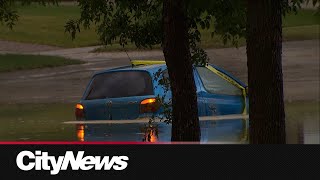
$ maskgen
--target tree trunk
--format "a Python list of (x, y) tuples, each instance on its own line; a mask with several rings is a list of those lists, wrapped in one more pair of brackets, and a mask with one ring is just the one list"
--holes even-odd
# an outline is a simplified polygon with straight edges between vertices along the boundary
[(250, 143), (255, 144), (281, 144), (286, 142), (285, 127), (285, 118), (283, 94), (282, 54), (282, 23), (281, 0), (248, 0), (247, 35), (247, 56), (249, 91), (249, 97), (250, 107), (249, 111), (250, 127)]
[(188, 31), (185, 0), (164, 0), (163, 5), (164, 40), (163, 41), (163, 51), (168, 70), (172, 94), (172, 112), (173, 116), (172, 127), (172, 141), (200, 141), (200, 130), (197, 105), (197, 100), (196, 89), (193, 75), (193, 71), (189, 46), (188, 35)]

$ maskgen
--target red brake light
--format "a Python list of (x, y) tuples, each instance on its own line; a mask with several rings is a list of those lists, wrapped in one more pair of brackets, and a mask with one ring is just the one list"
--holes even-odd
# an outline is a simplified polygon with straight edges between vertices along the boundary
[(80, 120), (84, 118), (84, 108), (82, 104), (76, 104), (75, 115), (77, 120)]
[(141, 113), (145, 113), (156, 112), (159, 108), (159, 104), (155, 98), (150, 98), (146, 99), (142, 101), (141, 100), (140, 107), (140, 111)]

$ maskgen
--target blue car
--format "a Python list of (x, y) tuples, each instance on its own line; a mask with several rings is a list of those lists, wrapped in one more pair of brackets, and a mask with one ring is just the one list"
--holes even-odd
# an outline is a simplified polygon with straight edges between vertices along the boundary
[[(162, 109), (157, 102), (157, 96), (165, 96), (165, 101), (169, 101), (171, 97), (171, 91), (166, 92), (164, 87), (160, 85), (158, 81), (155, 77), (158, 71), (162, 72), (164, 76), (168, 76), (167, 69), (164, 61), (132, 61), (132, 66), (128, 66), (105, 70), (95, 73), (89, 83), (80, 101), (76, 106), (75, 116), (77, 120), (130, 120), (149, 117), (153, 115), (157, 115), (161, 116)], [(199, 117), (206, 116), (211, 116), (237, 114), (248, 114), (248, 108), (247, 86), (243, 83), (222, 69), (212, 64), (204, 66), (194, 66), (194, 77), (197, 91), (198, 107)]]

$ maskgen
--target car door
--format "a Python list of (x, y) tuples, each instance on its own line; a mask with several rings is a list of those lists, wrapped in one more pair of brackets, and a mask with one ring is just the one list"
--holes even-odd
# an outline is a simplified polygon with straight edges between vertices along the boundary
[(198, 111), (198, 116), (205, 116), (207, 115), (206, 110), (207, 112), (206, 107), (206, 100), (202, 95), (201, 81), (200, 77), (199, 77), (195, 67), (193, 67), (194, 71), (193, 70), (195, 84), (196, 86), (197, 99)]
[(84, 107), (85, 117), (86, 120), (96, 120), (109, 119), (107, 104), (107, 100), (105, 96), (104, 89), (102, 89), (106, 86), (104, 86), (105, 74), (99, 74), (94, 76), (91, 80), (83, 97), (81, 101), (81, 103)]
[(205, 106), (205, 111), (207, 116), (217, 115), (240, 114), (244, 112), (246, 106), (245, 103), (246, 100), (243, 92), (244, 88), (239, 85), (237, 87), (235, 80), (234, 83), (229, 82), (234, 80), (229, 76), (222, 72), (209, 65), (207, 66), (197, 66), (196, 68), (199, 78), (201, 82), (201, 98)]
[[(193, 75), (194, 73), (194, 78), (196, 89), (197, 96), (198, 108), (198, 116), (204, 116), (206, 115), (205, 104), (205, 100), (202, 98), (201, 93), (201, 81), (198, 76), (195, 68), (193, 67), (194, 68)], [(172, 96), (170, 88), (169, 88), (168, 92), (164, 92), (163, 90), (163, 86), (162, 88), (157, 88), (159, 89), (156, 93), (156, 94), (160, 94), (163, 95), (164, 93), (167, 100), (171, 98), (172, 98)], [(163, 70), (163, 74), (165, 78), (169, 78), (168, 71), (168, 69), (164, 69), (166, 70)]]

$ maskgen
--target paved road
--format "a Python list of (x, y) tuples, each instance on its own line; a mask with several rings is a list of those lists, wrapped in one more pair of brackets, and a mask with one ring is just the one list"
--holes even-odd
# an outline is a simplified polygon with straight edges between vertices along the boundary
[(0, 54), (3, 53), (14, 53), (18, 52), (22, 54), (24, 53), (28, 53), (28, 54), (37, 52), (46, 51), (57, 50), (62, 48), (51, 46), (43, 45), (26, 43), (9, 41), (1, 40), (0, 41)]
[[(19, 71), (0, 74), (0, 103), (53, 102), (70, 102), (75, 103), (81, 96), (92, 74), (97, 70), (131, 64), (125, 52), (103, 53), (89, 53), (94, 47), (87, 48), (65, 49), (42, 50), (41, 52), (29, 52), (36, 54), (56, 55), (84, 60), (88, 63), (81, 65), (72, 65), (63, 67), (40, 69)], [(287, 101), (308, 100), (315, 100), (319, 101), (319, 40), (309, 40), (308, 41), (286, 42), (283, 45), (283, 62), (284, 84), (285, 98)], [(207, 50), (208, 54), (211, 59), (211, 62), (225, 69), (233, 74), (243, 81), (247, 83), (247, 73), (245, 47), (238, 48), (212, 49)], [(138, 52), (128, 52), (131, 59), (163, 59), (162, 51), (156, 51)]]

